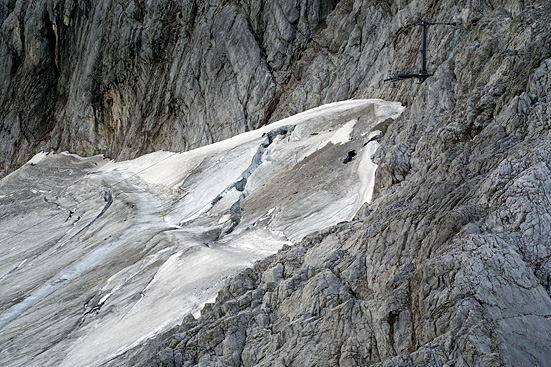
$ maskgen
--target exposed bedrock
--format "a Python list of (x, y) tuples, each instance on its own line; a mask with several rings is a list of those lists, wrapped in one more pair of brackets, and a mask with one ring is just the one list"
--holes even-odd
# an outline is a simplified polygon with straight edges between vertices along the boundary
[[(468, 121), (469, 131), (480, 129), (480, 122), (495, 108), (500, 109), (504, 102), (524, 92), (529, 75), (550, 54), (546, 1), (503, 1), (495, 4), (483, 1), (409, 1), (333, 0), (252, 2), (247, 0), (226, 1), (172, 0), (143, 1), (121, 0), (96, 1), (20, 0), (3, 0), (0, 6), (0, 137), (4, 143), (0, 149), (0, 171), (12, 171), (39, 150), (66, 150), (83, 155), (102, 153), (112, 158), (127, 159), (155, 150), (186, 150), (211, 143), (324, 103), (351, 98), (380, 98), (400, 101), (412, 106), (418, 118), (431, 118), (433, 125), (453, 111)], [(436, 75), (422, 85), (404, 81), (395, 89), (383, 82), (389, 70), (417, 72), (420, 67), (420, 28), (410, 26), (419, 16), (436, 21), (458, 21), (459, 27), (433, 26), (428, 31), (428, 70)], [(404, 154), (410, 154), (404, 141)]]
[(294, 1), (208, 1), (186, 0), (133, 1), (129, 0), (85, 1), (32, 0), (14, 1), (3, 0), (0, 9), (2, 36), (0, 40), (0, 136), (3, 142), (0, 154), (0, 170), (14, 170), (40, 149), (66, 150), (83, 155), (102, 153), (113, 158), (132, 158), (158, 149), (186, 150), (208, 144), (268, 123), (289, 78), (290, 69), (337, 2), (332, 0)]

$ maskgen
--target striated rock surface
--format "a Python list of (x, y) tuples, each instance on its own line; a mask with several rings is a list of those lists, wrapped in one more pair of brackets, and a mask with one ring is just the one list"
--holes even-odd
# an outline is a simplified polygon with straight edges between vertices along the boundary
[(159, 149), (186, 150), (208, 144), (263, 125), (269, 121), (290, 74), (291, 66), (335, 5), (335, 0), (292, 1), (278, 2), (170, 0), (146, 1), (121, 0), (93, 1), (23, 0), (15, 1), (3, 0), (0, 6), (1, 33), (0, 44), (0, 138), (4, 143), (0, 151), (0, 171), (14, 170), (39, 150), (66, 150), (83, 155), (102, 153), (114, 158), (126, 159)]
[[(327, 24), (294, 66), (289, 89), (280, 97), (280, 106), (298, 110), (311, 103), (363, 93), (393, 96), (409, 106), (401, 117), (388, 126), (375, 157), (378, 164), (375, 201), (358, 212), (355, 220), (315, 234), (261, 262), (228, 282), (214, 303), (205, 307), (199, 320), (187, 317), (178, 328), (120, 357), (113, 365), (200, 366), (545, 366), (551, 353), (551, 245), (548, 234), (551, 230), (551, 31), (551, 4), (545, 1), (461, 2), (404, 1), (400, 2), (341, 1), (327, 18)], [(430, 71), (435, 75), (419, 86), (411, 81), (399, 82), (397, 90), (382, 82), (388, 68), (417, 70), (420, 29), (406, 26), (419, 14), (430, 20), (459, 20), (458, 28), (429, 28)]]
[(419, 50), (420, 28), (410, 26), (419, 15), (431, 20), (458, 21), (460, 27), (430, 27), (428, 36), (429, 69), (450, 92), (457, 78), (463, 89), (453, 91), (479, 98), (491, 75), (506, 75), (517, 82), (505, 92), (508, 99), (523, 91), (522, 82), (547, 54), (545, 21), (535, 22), (545, 14), (544, 1), (505, 1), (495, 4), (479, 1), (462, 2), (448, 1), (352, 1), (320, 0), (301, 2), (292, 0), (263, 2), (239, 1), (110, 0), (106, 1), (5, 0), (0, 3), (0, 137), (4, 143), (0, 149), (0, 171), (6, 173), (18, 167), (39, 150), (70, 151), (81, 155), (104, 154), (115, 159), (127, 159), (160, 149), (182, 151), (208, 144), (322, 104), (352, 98), (380, 98), (410, 103), (427, 88), (403, 82), (396, 90), (382, 82), (389, 70), (417, 71), (420, 63)]

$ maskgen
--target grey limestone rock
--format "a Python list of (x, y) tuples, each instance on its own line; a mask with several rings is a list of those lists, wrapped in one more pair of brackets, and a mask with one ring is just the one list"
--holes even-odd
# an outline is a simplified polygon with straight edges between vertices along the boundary
[(276, 108), (291, 66), (336, 4), (334, 0), (253, 2), (245, 1), (160, 0), (156, 1), (110, 0), (106, 1), (3, 0), (0, 9), (1, 36), (0, 41), (0, 136), (4, 144), (0, 152), (0, 171), (5, 173), (15, 169), (40, 150), (66, 150), (83, 155), (104, 154), (112, 158), (127, 159), (155, 150), (189, 150), (265, 124)]

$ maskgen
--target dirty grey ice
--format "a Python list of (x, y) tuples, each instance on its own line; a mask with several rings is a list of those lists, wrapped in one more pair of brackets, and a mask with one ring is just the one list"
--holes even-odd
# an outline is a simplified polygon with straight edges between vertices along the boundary
[(99, 157), (84, 158), (66, 153), (39, 153), (21, 168), (0, 181), (1, 229), (2, 237), (0, 283), (2, 287), (0, 321), (1, 363), (7, 365), (100, 365), (178, 323), (188, 314), (198, 314), (205, 302), (214, 299), (223, 281), (241, 269), (314, 232), (353, 218), (360, 207), (371, 201), (376, 166), (371, 160), (381, 134), (379, 127), (398, 117), (404, 110), (400, 103), (377, 100), (356, 100), (323, 106), (217, 143), (183, 153), (159, 152), (118, 163)]

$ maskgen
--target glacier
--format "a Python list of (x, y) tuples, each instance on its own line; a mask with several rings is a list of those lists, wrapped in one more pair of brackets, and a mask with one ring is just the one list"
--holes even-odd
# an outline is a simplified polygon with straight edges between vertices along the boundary
[(353, 218), (361, 207), (372, 200), (376, 165), (370, 160), (378, 146), (379, 126), (399, 116), (405, 109), (400, 103), (371, 99), (343, 101), (322, 106), (220, 142), (182, 153), (159, 151), (129, 161), (115, 162), (101, 156), (83, 157), (68, 153), (39, 153), (22, 167), (0, 181), (0, 346), (0, 365), (19, 366), (28, 365), (99, 366), (151, 337), (176, 325), (188, 314), (198, 317), (204, 304), (213, 301), (224, 282), (238, 271), (319, 230)]

